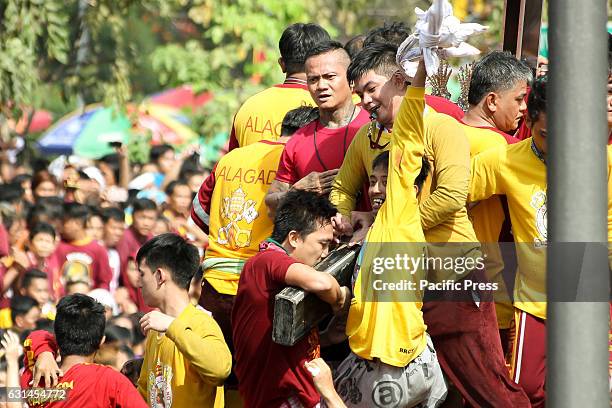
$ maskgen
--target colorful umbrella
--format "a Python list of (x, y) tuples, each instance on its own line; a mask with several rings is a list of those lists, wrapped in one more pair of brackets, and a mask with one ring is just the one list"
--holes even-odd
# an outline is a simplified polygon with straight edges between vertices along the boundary
[[(66, 116), (60, 120), (42, 136), (38, 143), (42, 154), (75, 154), (82, 157), (95, 159), (114, 152), (109, 143), (114, 142), (128, 143), (135, 135), (146, 133), (151, 134), (153, 144), (167, 143), (179, 147), (197, 140), (197, 134), (187, 127), (188, 120), (177, 111), (166, 107), (149, 104), (136, 107), (132, 104), (127, 107), (128, 115), (118, 112), (114, 109), (100, 105), (91, 105)], [(135, 117), (135, 124), (129, 119)]]
[(198, 94), (194, 93), (191, 86), (187, 85), (184, 85), (179, 87), (173, 88), (152, 95), (148, 98), (152, 103), (170, 106), (177, 108), (186, 108), (184, 107), (193, 108), (199, 107), (210, 101), (214, 96), (210, 93), (206, 92)]
[[(53, 117), (51, 113), (45, 110), (35, 110), (32, 117), (29, 127), (27, 130), (29, 133), (33, 133), (40, 132), (48, 128), (51, 124), (53, 120)], [(24, 111), (22, 116), (16, 123), (9, 123), (15, 132), (21, 134), (26, 131), (26, 127), (28, 123), (29, 111)]]

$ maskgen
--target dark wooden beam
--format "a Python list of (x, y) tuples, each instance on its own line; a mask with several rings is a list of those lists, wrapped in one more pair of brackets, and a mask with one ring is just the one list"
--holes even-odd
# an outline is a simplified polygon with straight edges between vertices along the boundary
[(513, 53), (517, 58), (525, 60), (531, 67), (535, 69), (537, 65), (537, 61), (543, 4), (543, 0), (505, 0), (503, 34), (503, 50)]

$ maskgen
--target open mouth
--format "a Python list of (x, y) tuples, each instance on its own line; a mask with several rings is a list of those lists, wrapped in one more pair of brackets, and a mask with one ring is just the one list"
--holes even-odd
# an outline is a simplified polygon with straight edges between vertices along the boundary
[(318, 96), (318, 100), (322, 102), (324, 102), (330, 99), (331, 97), (331, 95), (327, 94), (322, 94)]
[(378, 114), (377, 111), (379, 110), (380, 106), (381, 105), (377, 105), (370, 109), (369, 108), (370, 117), (369, 115), (370, 120), (375, 120), (378, 118)]
[(383, 197), (376, 197), (371, 199), (373, 209), (378, 209), (381, 207), (385, 200)]

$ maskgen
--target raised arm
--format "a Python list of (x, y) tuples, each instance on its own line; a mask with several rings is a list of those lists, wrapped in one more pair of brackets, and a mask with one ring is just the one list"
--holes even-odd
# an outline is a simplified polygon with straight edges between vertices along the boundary
[(432, 114), (424, 120), (436, 120), (429, 127), (428, 132), (431, 132), (432, 147), (434, 158), (434, 169), (433, 177), (436, 181), (435, 189), (420, 205), (421, 222), (424, 230), (432, 228), (445, 221), (462, 208), (465, 207), (468, 191), (470, 176), (470, 150), (469, 143), (460, 124), (455, 120), (445, 115), (437, 114)]

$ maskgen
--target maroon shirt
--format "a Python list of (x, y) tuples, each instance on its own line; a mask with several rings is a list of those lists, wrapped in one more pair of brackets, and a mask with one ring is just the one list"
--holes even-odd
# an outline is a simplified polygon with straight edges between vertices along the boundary
[(292, 396), (298, 398), (305, 407), (312, 407), (319, 403), (320, 398), (313, 384), (311, 376), (304, 367), (304, 363), (320, 356), (318, 332), (315, 330), (292, 347), (278, 345), (272, 341), (272, 326), (275, 295), (287, 286), (285, 276), (290, 265), (297, 262), (277, 246), (259, 253), (247, 261), (242, 271), (232, 314), (232, 323), (235, 352), (235, 371), (239, 381), (239, 390), (246, 407), (276, 408)]
[(110, 268), (107, 252), (105, 248), (91, 239), (88, 238), (83, 240), (69, 243), (64, 241), (60, 242), (55, 252), (60, 269), (60, 273), (65, 281), (69, 280), (68, 275), (72, 276), (73, 280), (86, 269), (94, 288), (102, 288), (108, 290), (112, 276), (112, 272)]
[(123, 286), (127, 289), (131, 299), (137, 306), (139, 310), (147, 312), (153, 310), (145, 306), (140, 289), (132, 286), (128, 279), (127, 270), (128, 257), (135, 257), (135, 255), (143, 244), (153, 237), (153, 235), (143, 236), (137, 233), (133, 226), (130, 226), (126, 231), (116, 247), (120, 260), (120, 279)]

